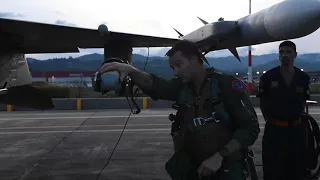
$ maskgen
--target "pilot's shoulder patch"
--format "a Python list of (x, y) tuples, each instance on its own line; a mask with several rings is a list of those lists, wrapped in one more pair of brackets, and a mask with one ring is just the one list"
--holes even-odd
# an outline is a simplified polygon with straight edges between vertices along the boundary
[(244, 82), (238, 79), (233, 79), (232, 82), (232, 90), (236, 92), (242, 92), (246, 91), (246, 87), (247, 88)]

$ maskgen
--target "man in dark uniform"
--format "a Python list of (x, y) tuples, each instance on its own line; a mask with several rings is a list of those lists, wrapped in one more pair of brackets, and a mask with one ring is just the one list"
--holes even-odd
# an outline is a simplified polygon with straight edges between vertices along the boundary
[[(194, 169), (194, 175), (200, 178), (218, 179), (243, 180), (244, 176), (243, 172), (244, 166), (242, 150), (254, 144), (260, 131), (257, 116), (246, 91), (246, 87), (244, 83), (235, 77), (218, 73), (212, 68), (206, 69), (203, 64), (202, 56), (196, 45), (188, 41), (182, 40), (176, 43), (166, 54), (169, 58), (169, 63), (174, 72), (177, 77), (170, 80), (166, 80), (153, 74), (143, 72), (128, 64), (112, 63), (104, 64), (100, 70), (101, 73), (109, 71), (116, 70), (120, 72), (120, 79), (123, 80), (128, 74), (135, 84), (139, 86), (143, 91), (155, 100), (160, 99), (179, 102), (183, 102), (185, 109), (180, 112), (183, 116), (180, 123), (180, 132), (183, 142), (176, 150), (187, 154)], [(212, 87), (212, 82), (217, 82), (216, 86)], [(218, 92), (213, 97), (213, 91)], [(179, 172), (173, 169), (173, 173)], [(194, 123), (198, 121), (201, 125)], [(220, 169), (220, 173), (216, 172)]]
[(260, 107), (266, 122), (262, 145), (263, 171), (265, 180), (302, 180), (304, 175), (304, 161), (306, 137), (306, 128), (302, 123), (300, 118), (304, 110), (306, 100), (310, 99), (309, 84), (310, 76), (298, 68), (294, 66), (294, 60), (297, 56), (296, 47), (294, 43), (290, 41), (284, 41), (279, 46), (279, 52), (280, 66), (271, 69), (261, 76), (259, 86), (259, 90), (257, 96), (260, 100)]

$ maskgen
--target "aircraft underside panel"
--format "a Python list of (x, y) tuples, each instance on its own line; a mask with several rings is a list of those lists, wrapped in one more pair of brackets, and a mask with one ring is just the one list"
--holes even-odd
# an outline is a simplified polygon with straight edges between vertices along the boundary
[(200, 28), (182, 37), (182, 39), (185, 39), (196, 43), (202, 52), (206, 52), (219, 49), (227, 48), (229, 47), (224, 46), (221, 42), (229, 41), (235, 38), (239, 37), (241, 32), (237, 21), (218, 21), (220, 22), (216, 22), (209, 24), (207, 24)]
[(6, 88), (12, 87), (14, 86), (18, 86), (30, 84), (32, 83), (32, 78), (31, 74), (29, 70), (28, 64), (25, 59), (25, 55), (24, 54), (12, 53), (8, 53), (4, 54), (0, 54), (0, 84), (1, 88), (3, 87), (6, 82), (7, 84)]
[(259, 12), (242, 18), (237, 21), (224, 21), (216, 22), (208, 24), (189, 34), (184, 36), (183, 39), (187, 39), (199, 43), (201, 51), (207, 51), (209, 48), (211, 51), (218, 50), (228, 48), (245, 46), (250, 45), (261, 43), (269, 41), (274, 41), (277, 39), (271, 35), (267, 30), (265, 20), (269, 18), (267, 17), (269, 9), (264, 10)]

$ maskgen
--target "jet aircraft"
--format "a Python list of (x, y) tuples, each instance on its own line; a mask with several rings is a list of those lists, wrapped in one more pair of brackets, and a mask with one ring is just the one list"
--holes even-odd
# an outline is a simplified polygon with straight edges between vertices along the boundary
[[(37, 91), (29, 86), (32, 82), (32, 78), (25, 58), (25, 54), (41, 53), (60, 53), (79, 52), (79, 48), (104, 48), (104, 53), (105, 57), (128, 57), (132, 52), (132, 48), (143, 47), (170, 47), (181, 39), (187, 39), (197, 44), (199, 48), (203, 53), (203, 56), (212, 51), (225, 49), (229, 49), (232, 54), (240, 61), (236, 48), (250, 45), (254, 45), (278, 41), (282, 40), (298, 38), (309, 35), (318, 29), (320, 25), (320, 0), (285, 0), (268, 8), (234, 21), (225, 21), (222, 17), (216, 22), (210, 23), (200, 18), (199, 19), (205, 25), (188, 34), (184, 35), (175, 29), (179, 36), (178, 38), (170, 38), (133, 34), (121, 32), (110, 31), (106, 25), (100, 25), (98, 29), (90, 29), (25, 21), (2, 18), (0, 18), (0, 55), (1, 69), (0, 82), (3, 88), (0, 92), (0, 102), (13, 104), (40, 109), (53, 108), (52, 102), (45, 95), (41, 98), (38, 94), (34, 93), (34, 97), (29, 94)], [(47, 105), (36, 103), (39, 99), (46, 99), (42, 103), (47, 103)], [(22, 88), (27, 88), (23, 93)], [(27, 91), (31, 91), (26, 95)]]

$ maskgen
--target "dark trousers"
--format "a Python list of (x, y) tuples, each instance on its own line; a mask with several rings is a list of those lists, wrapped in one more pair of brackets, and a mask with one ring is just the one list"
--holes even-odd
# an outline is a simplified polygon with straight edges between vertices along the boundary
[(263, 166), (264, 180), (303, 180), (304, 178), (305, 163), (306, 139), (306, 128), (304, 125), (300, 125), (285, 127), (275, 125), (266, 123), (263, 137), (262, 142), (262, 154)]

